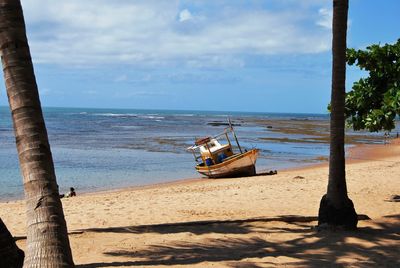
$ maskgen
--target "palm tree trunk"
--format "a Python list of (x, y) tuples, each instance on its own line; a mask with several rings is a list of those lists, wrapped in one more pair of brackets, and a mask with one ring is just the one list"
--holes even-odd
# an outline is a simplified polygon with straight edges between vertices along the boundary
[(332, 51), (333, 58), (332, 73), (331, 115), (330, 122), (330, 148), (329, 171), (329, 178), (327, 192), (323, 197), (321, 201), (319, 213), (319, 225), (326, 223), (330, 225), (341, 225), (351, 229), (356, 228), (357, 222), (357, 218), (352, 201), (348, 198), (347, 193), (345, 166), (345, 89), (346, 67), (346, 40), (347, 28), (348, 6), (348, 0), (333, 0), (333, 28)]
[(24, 190), (27, 207), (27, 247), (24, 267), (74, 267), (62, 206), (59, 195), (51, 152), (42, 111), (25, 29), (25, 24), (20, 0), (0, 0), (0, 49), (7, 93), (12, 116), (20, 165), (23, 177)]
[(0, 217), (0, 267), (21, 268), (23, 264), (24, 258), (24, 252), (20, 249), (19, 249), (14, 240), (11, 234)]
[(330, 135), (330, 154), (329, 177), (329, 181), (327, 194), (329, 199), (333, 202), (335, 206), (341, 206), (341, 202), (347, 197), (347, 190), (345, 176), (345, 152), (344, 148), (345, 142), (345, 87), (346, 65), (346, 40), (348, 0), (334, 0), (333, 37), (332, 48), (333, 60), (331, 102)]

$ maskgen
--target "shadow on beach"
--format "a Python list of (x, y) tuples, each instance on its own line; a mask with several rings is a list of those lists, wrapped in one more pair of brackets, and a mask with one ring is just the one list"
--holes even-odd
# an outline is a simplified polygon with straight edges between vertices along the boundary
[[(103, 255), (119, 261), (82, 264), (75, 266), (79, 268), (132, 266), (183, 265), (200, 265), (204, 262), (223, 262), (223, 267), (268, 267), (278, 265), (300, 267), (346, 267), (354, 265), (358, 267), (399, 267), (400, 263), (399, 257), (400, 251), (398, 244), (400, 237), (400, 215), (392, 215), (373, 222), (363, 222), (357, 231), (324, 231), (316, 232), (313, 227), (316, 223), (314, 217), (282, 216), (283, 222), (276, 218), (213, 222), (198, 222), (112, 228), (81, 230), (85, 232), (124, 234), (130, 236), (151, 233), (160, 234), (160, 243), (152, 243), (146, 246), (132, 250), (121, 249), (104, 251)], [(184, 239), (174, 240), (162, 239), (163, 235), (178, 233), (184, 235)]]

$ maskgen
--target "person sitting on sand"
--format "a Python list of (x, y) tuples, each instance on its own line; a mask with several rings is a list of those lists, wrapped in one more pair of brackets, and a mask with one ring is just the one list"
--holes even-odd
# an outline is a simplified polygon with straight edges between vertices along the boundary
[(74, 188), (72, 187), (70, 187), (70, 192), (66, 194), (66, 197), (71, 197), (76, 196), (76, 193)]
[(68, 197), (66, 198), (76, 196), (76, 193), (74, 188), (72, 187), (70, 187), (70, 191), (66, 194), (60, 194), (59, 198), (60, 197), (61, 198)]

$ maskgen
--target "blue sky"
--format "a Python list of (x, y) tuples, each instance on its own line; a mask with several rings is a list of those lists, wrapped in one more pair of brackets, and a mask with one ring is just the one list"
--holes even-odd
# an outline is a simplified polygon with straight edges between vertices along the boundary
[[(279, 112), (325, 113), (330, 96), (331, 70), (331, 32), (332, 0), (251, 0), (247, 1), (227, 0), (192, 1), (156, 0), (137, 1), (131, 0), (96, 0), (86, 1), (22, 0), (32, 57), (43, 106), (205, 110)], [(362, 48), (373, 43), (394, 43), (400, 36), (398, 29), (400, 22), (400, 0), (350, 0), (348, 39), (348, 47)], [(354, 68), (348, 68), (347, 88), (362, 74)], [(1, 82), (0, 105), (8, 105), (3, 81)]]

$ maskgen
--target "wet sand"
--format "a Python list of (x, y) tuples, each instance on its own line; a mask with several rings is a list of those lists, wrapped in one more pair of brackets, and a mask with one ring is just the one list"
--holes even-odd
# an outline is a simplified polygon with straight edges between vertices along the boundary
[[(337, 266), (342, 267), (394, 267), (400, 265), (400, 248), (398, 244), (400, 237), (400, 202), (391, 202), (391, 196), (400, 194), (400, 146), (397, 139), (388, 145), (360, 145), (348, 152), (347, 177), (349, 197), (353, 200), (357, 213), (366, 215), (372, 220), (360, 220), (358, 231), (327, 231), (317, 232), (315, 228), (320, 199), (326, 190), (328, 174), (327, 164), (283, 171), (278, 171), (277, 175), (269, 175), (230, 179), (200, 179), (80, 195), (62, 200), (69, 230), (74, 259), (78, 267), (228, 267), (272, 267), (276, 266), (295, 267)], [(0, 215), (14, 236), (21, 237), (17, 243), (25, 248), (25, 209), (23, 201), (0, 203)]]

